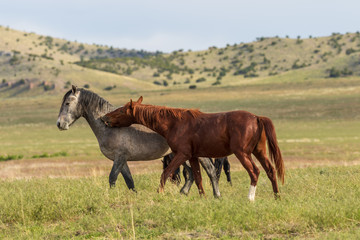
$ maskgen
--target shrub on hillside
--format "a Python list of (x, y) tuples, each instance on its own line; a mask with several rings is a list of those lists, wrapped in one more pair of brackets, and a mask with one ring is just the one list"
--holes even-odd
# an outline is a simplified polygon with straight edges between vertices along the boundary
[(109, 91), (117, 87), (116, 86), (116, 85), (112, 86), (109, 86), (104, 88), (105, 91)]
[(15, 65), (20, 63), (20, 59), (15, 53), (12, 57), (11, 59), (10, 57), (9, 64), (11, 65)]
[(352, 48), (350, 48), (346, 50), (346, 54), (349, 55), (355, 52), (358, 52)]
[(160, 82), (155, 80), (155, 81), (152, 82), (156, 85), (162, 85)]
[(71, 82), (69, 81), (67, 81), (64, 86), (64, 89), (66, 89), (70, 88), (71, 84)]
[(302, 41), (300, 36), (298, 36), (297, 39), (296, 44), (300, 44), (304, 41), (303, 40)]
[(250, 64), (251, 65), (242, 69), (239, 69), (234, 72), (234, 75), (244, 75), (249, 73), (250, 72), (254, 72), (255, 70), (256, 65), (257, 67), (257, 63), (255, 62), (253, 62)]
[(303, 68), (307, 66), (305, 63), (299, 64), (299, 60), (300, 61), (298, 58), (297, 61), (296, 59), (292, 66), (292, 69), (296, 69)]
[(258, 77), (259, 75), (254, 72), (250, 72), (246, 74), (243, 76), (246, 78)]
[(198, 83), (206, 81), (206, 78), (202, 77), (198, 79), (197, 78), (196, 83)]
[(348, 70), (349, 69), (345, 67), (343, 70), (337, 69), (334, 67), (330, 68), (332, 69), (328, 69), (329, 73), (329, 77), (332, 78), (343, 77), (352, 75), (353, 73), (352, 71)]
[(220, 80), (216, 80), (213, 84), (212, 82), (212, 86), (220, 85), (221, 83), (221, 81)]

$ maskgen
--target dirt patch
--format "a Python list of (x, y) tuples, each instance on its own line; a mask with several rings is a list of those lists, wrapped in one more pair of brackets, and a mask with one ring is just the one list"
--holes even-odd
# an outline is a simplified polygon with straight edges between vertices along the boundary
[[(45, 177), (56, 178), (74, 178), (90, 176), (108, 176), (111, 170), (112, 162), (104, 157), (95, 158), (91, 157), (77, 157), (75, 158), (52, 158), (30, 159), (15, 160), (3, 162), (0, 162), (0, 179), (16, 179), (39, 178)], [(300, 159), (292, 157), (285, 157), (285, 165), (286, 169), (325, 166), (345, 166), (360, 165), (360, 160), (353, 161), (313, 160)], [(127, 162), (132, 174), (141, 174), (155, 172), (161, 173), (162, 169), (162, 163), (160, 159), (157, 160), (145, 161)], [(231, 167), (231, 171), (244, 171), (244, 169), (238, 160), (232, 154), (229, 158)], [(255, 161), (258, 165), (262, 172), (262, 168), (255, 159)]]
[[(60, 177), (69, 178), (73, 178), (89, 176), (106, 176), (110, 173), (113, 162), (105, 158), (90, 159), (86, 158), (42, 158), (40, 159), (29, 159), (15, 160), (3, 162), (0, 162), (0, 179), (17, 179), (38, 178), (45, 177), (56, 178)], [(145, 161), (127, 162), (132, 173), (133, 174), (140, 174), (157, 171), (161, 172), (162, 164), (160, 160), (154, 160), (150, 161)]]

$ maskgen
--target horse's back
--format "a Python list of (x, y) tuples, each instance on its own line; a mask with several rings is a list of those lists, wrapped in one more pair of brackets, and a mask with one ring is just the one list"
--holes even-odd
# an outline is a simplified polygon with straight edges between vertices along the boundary
[(193, 151), (197, 152), (196, 156), (219, 157), (223, 157), (233, 153), (232, 146), (234, 144), (243, 146), (252, 145), (253, 137), (257, 138), (258, 132), (257, 116), (247, 111), (230, 111), (232, 112), (212, 113), (203, 115), (198, 118), (188, 131), (189, 135), (189, 139), (192, 143)]

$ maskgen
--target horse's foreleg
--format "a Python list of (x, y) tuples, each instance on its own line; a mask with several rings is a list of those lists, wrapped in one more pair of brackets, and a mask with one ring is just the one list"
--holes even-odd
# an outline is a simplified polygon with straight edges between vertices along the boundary
[(194, 179), (191, 168), (188, 166), (186, 162), (184, 163), (183, 164), (183, 173), (185, 181), (185, 183), (181, 190), (180, 189), (180, 193), (187, 195), (189, 192), (192, 185), (194, 181)]
[[(216, 198), (220, 197), (220, 194), (218, 180), (219, 180), (217, 176), (216, 175), (216, 170), (214, 165), (211, 160), (212, 159), (206, 158), (199, 158), (201, 164), (211, 181), (211, 182), (213, 189), (213, 194)], [(221, 171), (221, 168), (220, 169)]]
[(134, 191), (135, 192), (136, 192), (133, 179), (129, 168), (127, 163), (126, 160), (121, 170), (120, 171), (125, 181), (127, 186), (129, 189)]
[(199, 162), (198, 158), (194, 157), (191, 157), (189, 161), (190, 161), (191, 169), (192, 167), (192, 172), (194, 176), (195, 182), (196, 183), (199, 190), (199, 194), (201, 195), (205, 195), (205, 193), (202, 184), (202, 179), (201, 175)]
[(176, 154), (172, 160), (162, 173), (160, 182), (160, 186), (158, 190), (159, 194), (160, 193), (164, 191), (164, 186), (167, 179), (176, 169), (180, 167), (180, 165), (186, 161), (187, 157), (182, 154)]
[(118, 175), (126, 162), (126, 160), (124, 156), (118, 156), (114, 158), (113, 164), (109, 177), (109, 181), (110, 187), (114, 187), (115, 185), (115, 183), (118, 177)]

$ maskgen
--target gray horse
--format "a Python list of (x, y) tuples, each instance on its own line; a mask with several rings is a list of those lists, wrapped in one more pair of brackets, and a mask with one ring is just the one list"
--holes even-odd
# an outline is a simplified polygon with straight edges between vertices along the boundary
[[(114, 187), (119, 173), (121, 173), (126, 183), (128, 188), (135, 191), (134, 183), (128, 166), (127, 161), (139, 161), (159, 159), (170, 152), (169, 147), (164, 137), (141, 125), (134, 124), (129, 127), (121, 128), (108, 128), (103, 122), (100, 117), (115, 109), (110, 103), (96, 94), (90, 91), (72, 86), (72, 88), (64, 95), (57, 122), (57, 127), (61, 130), (67, 130), (78, 118), (83, 117), (86, 119), (97, 139), (102, 153), (109, 159), (113, 161), (113, 166), (110, 173), (109, 178), (110, 187)], [(201, 157), (200, 161), (211, 181), (213, 189), (213, 193), (215, 197), (220, 197), (215, 167), (209, 159)], [(192, 184), (184, 183), (188, 187), (183, 187), (181, 192), (187, 194)]]

